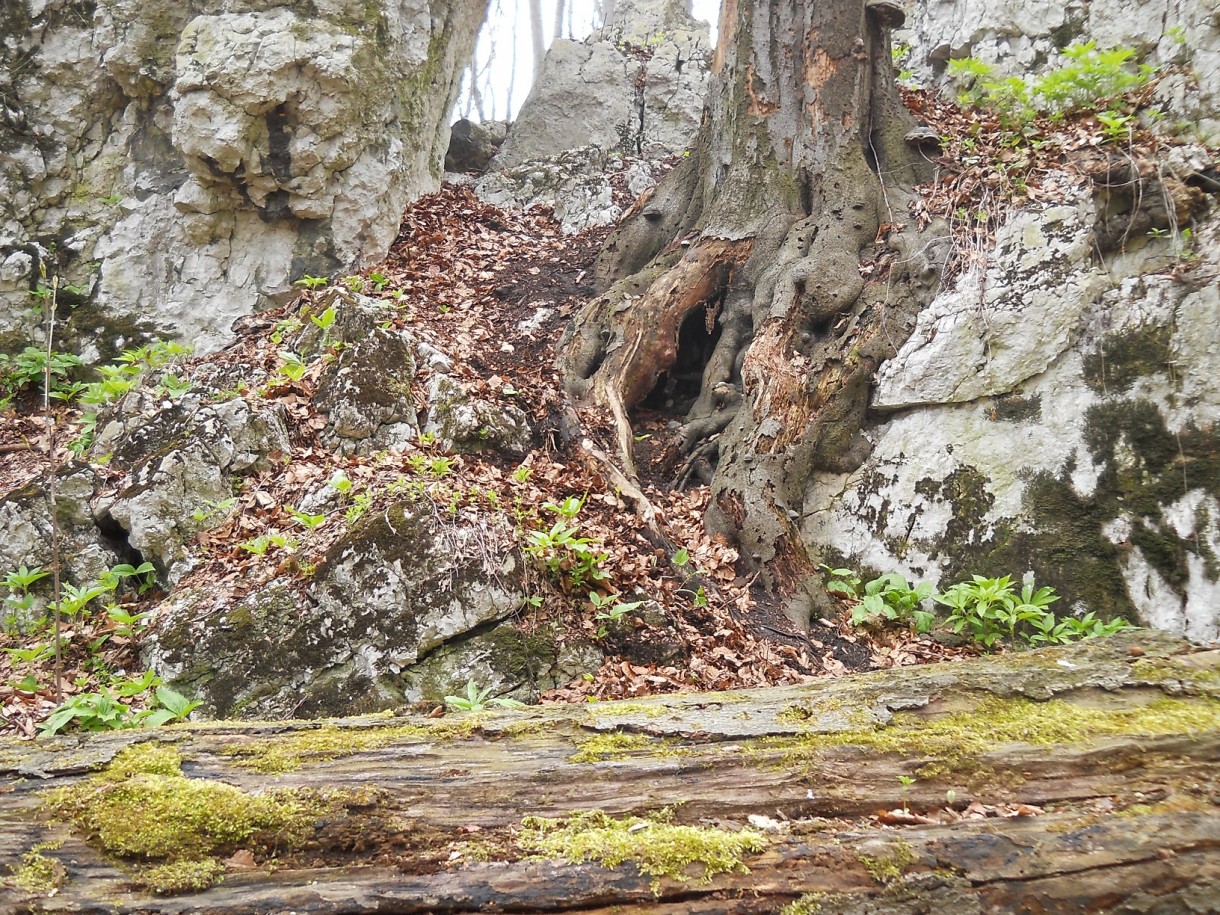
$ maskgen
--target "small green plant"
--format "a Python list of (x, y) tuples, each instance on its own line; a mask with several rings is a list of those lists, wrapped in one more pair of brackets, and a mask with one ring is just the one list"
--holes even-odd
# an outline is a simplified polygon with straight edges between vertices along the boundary
[(294, 285), (298, 285), (303, 287), (310, 291), (314, 291), (327, 285), (329, 281), (327, 277), (314, 276), (306, 274), (300, 279), (295, 281)]
[(334, 324), (337, 317), (337, 313), (332, 303), (320, 314), (310, 316), (310, 321), (326, 334)]
[(935, 622), (935, 613), (921, 609), (921, 605), (934, 594), (934, 586), (929, 582), (922, 582), (912, 587), (903, 576), (895, 572), (888, 572), (865, 584), (863, 599), (853, 610), (852, 621), (853, 625), (875, 624), (882, 622), (893, 622), (909, 625), (922, 634), (930, 631)]
[(237, 503), (236, 498), (231, 497), (221, 500), (205, 500), (204, 504), (192, 510), (192, 519), (199, 523), (204, 523), (218, 516), (227, 516)]
[(343, 283), (353, 292), (359, 293), (363, 291), (365, 282), (364, 278), (358, 275), (351, 275), (343, 278)]
[(277, 533), (267, 533), (239, 544), (239, 548), (258, 556), (263, 556), (272, 548), (282, 549), (288, 551), (295, 549), (296, 543), (285, 534)]
[(608, 627), (618, 622), (636, 610), (642, 605), (643, 601), (621, 602), (617, 595), (603, 595), (595, 591), (590, 591), (587, 596), (593, 608), (596, 612), (595, 620), (605, 623), (598, 629), (598, 638), (604, 638), (608, 633)]
[[(44, 736), (54, 735), (66, 729), (85, 731), (105, 731), (147, 726), (154, 727), (186, 719), (199, 702), (190, 700), (160, 682), (160, 678), (150, 671), (139, 678), (120, 682), (117, 686), (118, 695), (104, 687), (99, 692), (79, 694), (60, 704), (43, 723), (40, 729)], [(138, 696), (151, 689), (150, 708), (140, 711), (119, 700)]]
[(193, 388), (193, 382), (181, 379), (174, 373), (166, 373), (160, 378), (153, 392), (160, 396), (166, 396), (172, 399), (177, 399), (183, 396)]
[[(1007, 130), (1024, 130), (1040, 113), (1058, 119), (1071, 112), (1105, 109), (1109, 103), (1147, 84), (1155, 74), (1155, 68), (1147, 65), (1132, 66), (1136, 51), (1130, 48), (1098, 49), (1095, 41), (1072, 44), (1062, 51), (1065, 63), (1032, 80), (1019, 77), (998, 78), (990, 65), (973, 58), (949, 61), (949, 75), (963, 88), (958, 97), (959, 104), (983, 107), (994, 110)], [(1125, 139), (1127, 123), (1109, 125), (1099, 117), (1110, 140)]]
[(369, 274), (368, 279), (373, 285), (376, 292), (382, 292), (390, 280), (380, 272), (374, 271)]
[(110, 604), (105, 607), (107, 615), (114, 624), (114, 634), (121, 638), (129, 639), (138, 636), (148, 625), (149, 612), (130, 613), (118, 604)]
[(1095, 114), (1096, 119), (1102, 124), (1102, 133), (1108, 141), (1117, 143), (1128, 142), (1131, 138), (1133, 117), (1129, 115), (1123, 115), (1113, 112), (1102, 111)]
[(471, 678), (466, 685), (466, 693), (464, 697), (454, 696), (446, 696), (444, 702), (458, 711), (475, 712), (483, 711), (489, 706), (496, 706), (508, 708), (516, 708), (523, 707), (524, 703), (509, 698), (497, 697), (491, 697), (492, 688), (482, 689)]
[(345, 520), (349, 525), (353, 524), (360, 519), (367, 510), (371, 507), (374, 500), (373, 494), (367, 492), (363, 492), (356, 495), (353, 499), (352, 503), (345, 512)]
[(41, 388), (45, 378), (49, 377), (51, 381), (50, 395), (55, 396), (63, 390), (71, 372), (82, 364), (80, 358), (72, 354), (54, 351), (49, 354), (46, 349), (28, 346), (14, 356), (0, 352), (0, 390), (15, 394), (30, 387)]
[(282, 351), (278, 354), (281, 361), (276, 370), (277, 375), (281, 380), (293, 383), (300, 381), (308, 370), (308, 365), (296, 354), (289, 351)]
[(346, 496), (351, 493), (353, 486), (353, 482), (342, 469), (336, 471), (328, 482), (331, 487), (341, 495)]
[(1010, 577), (991, 578), (975, 575), (970, 582), (959, 582), (935, 597), (936, 601), (948, 607), (951, 612), (946, 622), (952, 630), (959, 633), (966, 632), (972, 640), (986, 648), (991, 648), (1009, 632), (1009, 616), (1006, 611), (1007, 604), (1015, 599)]
[(601, 567), (609, 557), (607, 553), (601, 552), (594, 548), (594, 541), (579, 536), (579, 527), (560, 519), (548, 530), (527, 531), (525, 552), (536, 560), (555, 578), (577, 588), (587, 582), (604, 580), (607, 576)]
[(311, 514), (300, 510), (290, 505), (286, 505), (285, 508), (294, 521), (303, 527), (308, 530), (315, 530), (325, 524), (326, 520), (325, 514)]
[(833, 568), (822, 563), (821, 567), (828, 577), (824, 587), (830, 594), (837, 594), (845, 598), (854, 599), (859, 598), (862, 585), (862, 580), (853, 570), (845, 568)]

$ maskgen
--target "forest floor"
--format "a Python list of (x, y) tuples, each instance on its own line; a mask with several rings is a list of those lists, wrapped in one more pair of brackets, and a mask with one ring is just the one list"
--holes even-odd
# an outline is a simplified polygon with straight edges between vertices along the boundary
[[(682, 468), (677, 420), (659, 411), (634, 417), (641, 441), (639, 469), (644, 492), (656, 508), (664, 543), (642, 527), (636, 514), (580, 446), (562, 443), (564, 399), (554, 364), (566, 320), (592, 296), (587, 280), (605, 231), (565, 238), (547, 212), (512, 213), (484, 204), (466, 187), (448, 185), (408, 209), (398, 238), (384, 262), (339, 281), (385, 303), (387, 320), (452, 357), (454, 373), (477, 397), (524, 409), (534, 430), (534, 449), (521, 460), (487, 451), (454, 456), (446, 488), (517, 511), (554, 522), (543, 507), (583, 498), (578, 531), (607, 554), (599, 594), (658, 601), (670, 622), (664, 650), (649, 652), (651, 622), (642, 614), (627, 633), (601, 636), (609, 658), (596, 675), (543, 695), (543, 701), (581, 701), (690, 690), (717, 690), (796, 682), (874, 669), (937, 661), (973, 652), (905, 632), (869, 632), (850, 625), (848, 608), (803, 634), (738, 569), (734, 547), (703, 532), (708, 488), (676, 486)], [(311, 486), (322, 485), (339, 471), (365, 492), (384, 494), (402, 470), (402, 455), (341, 458), (318, 445), (325, 419), (311, 403), (317, 371), (259, 389), (259, 379), (274, 378), (284, 328), (308, 319), (327, 288), (303, 292), (290, 305), (246, 319), (237, 342), (216, 355), (184, 360), (174, 368), (178, 377), (215, 387), (217, 378), (246, 378), (243, 396), (277, 400), (288, 412), (293, 448), (272, 469), (245, 479), (236, 510), (225, 523), (198, 536), (192, 551), (196, 566), (180, 585), (226, 594), (233, 603), (289, 567), (305, 568), (340, 532), (310, 531), (308, 547), (289, 559), (273, 551), (260, 556), (241, 549), (241, 544), (270, 525)], [(0, 732), (31, 735), (54, 706), (51, 656), (30, 660), (32, 642), (46, 646), (48, 633), (32, 638), (11, 630), (0, 637)], [(95, 690), (112, 676), (139, 671), (138, 640), (102, 611), (74, 620), (66, 633), (65, 694)], [(45, 480), (47, 466), (42, 417), (32, 403), (0, 422), (0, 448), (8, 448), (0, 475), (0, 489), (9, 491)], [(597, 638), (602, 626), (587, 595), (538, 576), (539, 607), (527, 607), (519, 622), (527, 628), (556, 623), (573, 637)], [(155, 587), (144, 594), (127, 594), (119, 605), (128, 616), (152, 611), (166, 595)], [(426, 410), (427, 371), (415, 378), (421, 416)], [(61, 428), (80, 422), (77, 411), (62, 410)], [(439, 453), (434, 445), (419, 443), (418, 453)], [(69, 436), (60, 429), (58, 459)]]
[[(739, 567), (733, 545), (708, 536), (703, 527), (708, 487), (692, 486), (679, 445), (679, 418), (661, 411), (642, 411), (633, 417), (643, 491), (658, 513), (657, 530), (647, 530), (582, 442), (568, 442), (571, 426), (555, 364), (558, 343), (569, 320), (594, 295), (588, 280), (606, 230), (566, 238), (546, 211), (509, 212), (484, 204), (465, 186), (449, 185), (408, 208), (398, 238), (382, 264), (301, 292), (291, 304), (240, 321), (238, 340), (220, 354), (179, 360), (170, 367), (180, 379), (213, 389), (231, 385), (235, 396), (278, 401), (288, 415), (293, 449), (267, 471), (245, 477), (229, 517), (192, 544), (194, 568), (181, 584), (226, 594), (233, 602), (285, 571), (304, 573), (341, 532), (342, 524), (309, 531), (307, 546), (288, 556), (277, 550), (260, 555), (241, 548), (253, 535), (277, 525), (293, 529), (284, 509), (340, 473), (374, 501), (383, 499), (413, 457), (444, 458), (446, 490), (462, 503), (513, 513), (521, 530), (551, 524), (567, 498), (583, 500), (576, 521), (580, 535), (606, 553), (597, 597), (657, 601), (679, 639), (659, 639), (646, 613), (632, 616), (627, 632), (606, 633), (588, 589), (565, 588), (538, 574), (536, 600), (517, 621), (524, 627), (555, 624), (573, 637), (600, 639), (608, 659), (597, 673), (543, 695), (543, 702), (620, 698), (663, 692), (728, 689), (788, 683), (943, 660), (976, 653), (974, 649), (903, 630), (870, 631), (850, 624), (850, 606), (801, 633)], [(434, 445), (421, 440), (411, 453), (342, 457), (320, 446), (318, 434), (327, 422), (312, 403), (320, 359), (292, 381), (278, 373), (286, 330), (307, 323), (333, 285), (382, 301), (388, 323), (452, 357), (454, 373), (476, 398), (524, 409), (534, 430), (533, 450), (518, 458), (488, 451), (444, 457)], [(922, 191), (909, 219), (945, 219), (957, 243), (945, 279), (966, 268), (1011, 207), (1060, 198), (1068, 184), (1084, 184), (1106, 154), (1097, 125), (1086, 118), (1038, 128), (1056, 140), (1033, 147), (1012, 147), (995, 119), (919, 91), (906, 93), (907, 104), (939, 137), (937, 178)], [(75, 406), (56, 405), (56, 448), (50, 457), (39, 399), (27, 389), (0, 418), (0, 493), (45, 485), (49, 469), (74, 459), (64, 446), (80, 429), (82, 411)], [(31, 737), (55, 705), (47, 627), (26, 633), (6, 624), (0, 633), (0, 733)], [(64, 694), (93, 691), (138, 670), (139, 628), (99, 610), (73, 619), (65, 634)], [(157, 604), (167, 596), (155, 585), (142, 594), (122, 594), (119, 615), (154, 625)], [(586, 417), (582, 433), (609, 452), (610, 429)], [(425, 414), (428, 371), (421, 369), (413, 384), (420, 413)], [(1155, 140), (1134, 137), (1130, 152), (1142, 158), (1155, 154)], [(120, 482), (123, 468), (98, 468)], [(862, 272), (886, 269), (882, 264), (861, 264)]]

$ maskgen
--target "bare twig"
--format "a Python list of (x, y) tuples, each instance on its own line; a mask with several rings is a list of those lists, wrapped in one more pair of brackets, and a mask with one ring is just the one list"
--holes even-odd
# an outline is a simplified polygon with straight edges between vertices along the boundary
[[(62, 702), (63, 663), (61, 641), (61, 620), (60, 616), (61, 598), (60, 533), (57, 512), (56, 418), (51, 409), (50, 400), (53, 349), (59, 277), (56, 273), (50, 279), (50, 291), (46, 307), (46, 355), (43, 374), (43, 411), (49, 461), (48, 500), (51, 529), (51, 548), (53, 629), (54, 649), (54, 693), (56, 704)], [(47, 280), (45, 262), (40, 267), (42, 279)]]

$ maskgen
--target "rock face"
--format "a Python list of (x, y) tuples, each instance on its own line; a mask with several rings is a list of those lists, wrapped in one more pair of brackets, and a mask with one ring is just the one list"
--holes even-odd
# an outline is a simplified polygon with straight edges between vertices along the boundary
[(1094, 260), (1096, 214), (1090, 193), (1076, 199), (1013, 215), (987, 258), (927, 307), (909, 341), (879, 370), (872, 408), (889, 417), (873, 430), (874, 450), (854, 473), (824, 479), (808, 496), (802, 514), (805, 534), (853, 564), (929, 578), (1034, 573), (1040, 583), (1053, 584), (1080, 608), (1120, 616), (1202, 640), (1220, 638), (1220, 433), (1215, 424), (1220, 412), (1220, 333), (1214, 320), (1220, 301), (1214, 278), (1220, 266), (1220, 222), (1200, 224), (1187, 282), (1170, 273), (1177, 262), (1169, 239), (1138, 238), (1127, 249)]
[(292, 717), (362, 713), (422, 699), (435, 702), (459, 691), (472, 676), (484, 689), (525, 699), (598, 666), (600, 655), (559, 648), (546, 633), (523, 634), (506, 621), (526, 600), (523, 562), (506, 519), (491, 516), (440, 518), (430, 498), (415, 494), (365, 517), (329, 549), (306, 588), (273, 581), (235, 605), (201, 593), (183, 593), (172, 603), (146, 653), (148, 663), (204, 700), (211, 712), (224, 717)]
[(160, 404), (146, 394), (133, 394), (101, 431), (94, 446), (94, 455), (104, 455), (131, 469), (128, 483), (115, 497), (102, 500), (99, 514), (125, 535), (129, 545), (155, 564), (167, 581), (176, 582), (187, 570), (185, 543), (208, 526), (209, 517), (198, 513), (207, 506), (220, 504), (232, 496), (234, 476), (265, 465), (269, 455), (289, 451), (289, 440), (282, 409), (272, 405), (254, 407), (241, 397), (217, 404), (205, 404), (198, 395), (189, 395), (181, 401)]
[(1186, 120), (1201, 142), (1214, 143), (1220, 138), (1220, 6), (1217, 0), (1096, 0), (1079, 4), (1018, 0), (933, 0), (908, 6), (907, 30), (895, 33), (895, 42), (910, 44), (913, 52), (907, 63), (918, 77), (931, 82), (942, 75), (949, 60), (972, 56), (996, 65), (1006, 75), (1023, 75), (1054, 59), (1060, 50), (1075, 41), (1096, 41), (1098, 48), (1132, 47), (1153, 62), (1186, 64), (1190, 74), (1176, 74), (1162, 81), (1160, 96), (1175, 113), (1174, 117)]
[(0, 197), (7, 202), (0, 220), (0, 336), (29, 337), (35, 317), (30, 305), (40, 266), (62, 277), (65, 304), (79, 305), (71, 323), (71, 334), (109, 354), (142, 335), (177, 336), (208, 352), (229, 340), (231, 323), (288, 288), (302, 273), (325, 274), (382, 256), (395, 236), (405, 202), (437, 186), (448, 137), (447, 117), (485, 5), (477, 0), (380, 0), (371, 4), (343, 0), (252, 2), (108, 0), (73, 4), (20, 2), (8, 6), (0, 30), (0, 89), (5, 107), (0, 129)]
[(539, 76), (492, 164), (490, 173), (475, 185), (481, 198), (497, 206), (527, 207), (538, 204), (552, 207), (565, 232), (573, 234), (615, 221), (635, 197), (656, 183), (656, 162), (685, 149), (692, 141), (700, 121), (710, 65), (708, 26), (690, 17), (683, 0), (626, 0), (615, 5), (608, 23), (584, 41), (556, 40), (548, 53)]

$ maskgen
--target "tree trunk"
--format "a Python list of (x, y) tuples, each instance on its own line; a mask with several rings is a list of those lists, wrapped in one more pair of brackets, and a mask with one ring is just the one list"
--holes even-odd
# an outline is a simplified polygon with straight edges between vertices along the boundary
[(713, 491), (708, 527), (738, 542), (746, 574), (758, 573), (759, 590), (785, 597), (794, 619), (806, 620), (813, 595), (807, 576), (820, 560), (798, 534), (804, 493), (813, 474), (853, 470), (868, 454), (865, 423), (870, 382), (877, 365), (903, 342), (940, 276), (935, 244), (907, 223), (907, 191), (917, 176), (916, 158), (902, 142), (910, 124), (895, 87), (888, 34), (903, 16), (889, 0), (782, 0), (770, 3), (741, 0), (724, 3), (711, 87), (696, 145), (682, 164), (632, 211), (607, 242), (596, 270), (605, 293), (580, 314), (567, 335), (561, 363), (567, 389), (582, 406), (608, 409), (617, 426), (618, 457), (633, 476), (631, 412), (642, 404), (666, 410), (684, 422), (681, 447), (704, 458)]
[(529, 0), (528, 6), (533, 60), (533, 70), (535, 82), (541, 72), (546, 51), (546, 43), (544, 33), (544, 26), (540, 0)]
[[(0, 910), (7, 912), (166, 913), (380, 913), (497, 911), (771, 913), (805, 896), (806, 912), (1203, 912), (1220, 897), (1217, 677), (1220, 652), (1195, 652), (1168, 636), (1139, 632), (1055, 649), (732, 694), (689, 694), (626, 702), (476, 714), (430, 719), (373, 717), (328, 723), (214, 724), (0, 745)], [(100, 771), (125, 747), (151, 742), (177, 751), (196, 798), (220, 782), (255, 794), (273, 789), (347, 790), (345, 806), (310, 821), (304, 843), (229, 841), (210, 852), (226, 863), (223, 884), (178, 896), (153, 897), (133, 887), (153, 862), (107, 857), (75, 827), (51, 823), (44, 789), (101, 785), (85, 815), (96, 816), (107, 791), (126, 791), (134, 780)], [(654, 816), (634, 823), (630, 854), (619, 864), (532, 858), (522, 821), (529, 816), (560, 818), (595, 809), (615, 818)], [(676, 824), (718, 828), (725, 837), (750, 824), (764, 835), (735, 869), (704, 880), (698, 856), (685, 874), (649, 876), (635, 863), (663, 841), (658, 809), (670, 806)], [(26, 890), (5, 881), (5, 866), (25, 878), (20, 859), (43, 842), (62, 842), (39, 850), (44, 882)], [(138, 836), (142, 810), (129, 809), (116, 832)], [(251, 771), (254, 763), (287, 771), (277, 775)]]

